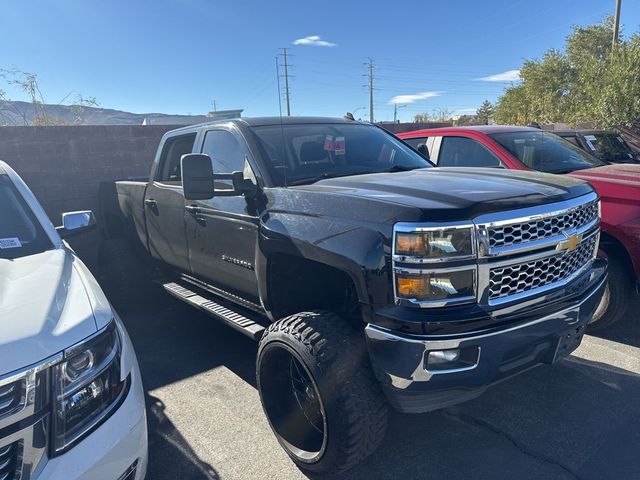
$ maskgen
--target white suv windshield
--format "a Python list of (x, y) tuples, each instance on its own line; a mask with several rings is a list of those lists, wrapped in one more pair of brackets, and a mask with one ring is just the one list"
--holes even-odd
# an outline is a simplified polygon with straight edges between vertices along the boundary
[(29, 207), (13, 186), (6, 175), (0, 174), (0, 259), (12, 259), (38, 253), (52, 248), (52, 244), (38, 221)]

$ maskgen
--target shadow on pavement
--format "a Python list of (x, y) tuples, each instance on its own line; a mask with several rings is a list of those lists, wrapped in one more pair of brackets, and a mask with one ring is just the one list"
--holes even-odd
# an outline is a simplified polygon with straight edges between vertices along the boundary
[[(640, 479), (640, 374), (573, 356), (557, 365), (540, 367), (492, 388), (479, 398), (462, 405), (422, 415), (406, 415), (392, 413), (387, 437), (382, 447), (361, 466), (340, 478), (347, 479), (396, 478), (447, 479), (599, 479), (603, 478)], [(255, 388), (255, 359), (257, 344), (173, 299), (156, 296), (152, 307), (147, 312), (122, 315), (136, 347), (146, 389), (152, 390), (222, 365)], [(150, 455), (150, 479), (157, 478), (153, 473), (162, 472), (162, 478), (201, 479), (217, 479), (216, 470), (196, 457), (181, 435), (163, 415), (161, 403), (149, 396)], [(283, 471), (276, 478), (299, 478), (300, 474), (291, 466), (292, 471)], [(273, 442), (272, 438), (256, 441)]]
[(164, 414), (164, 406), (160, 400), (148, 394), (146, 399), (148, 416), (149, 440), (149, 463), (147, 475), (147, 480), (159, 478), (189, 479), (198, 480), (220, 480), (219, 475), (213, 467), (199, 459), (189, 446), (183, 437)]
[(621, 343), (640, 348), (640, 295), (637, 295), (629, 306), (625, 317), (615, 324), (600, 331), (589, 333), (597, 337)]

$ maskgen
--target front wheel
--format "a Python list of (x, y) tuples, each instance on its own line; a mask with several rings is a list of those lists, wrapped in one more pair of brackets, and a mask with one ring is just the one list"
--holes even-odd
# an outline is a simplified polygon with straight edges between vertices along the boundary
[(260, 343), (257, 360), (257, 383), (264, 411), (278, 440), (287, 453), (299, 467), (310, 472), (334, 474), (351, 468), (375, 451), (383, 441), (387, 423), (387, 405), (380, 387), (371, 370), (363, 336), (334, 313), (318, 311), (295, 314), (272, 324), (265, 333)]

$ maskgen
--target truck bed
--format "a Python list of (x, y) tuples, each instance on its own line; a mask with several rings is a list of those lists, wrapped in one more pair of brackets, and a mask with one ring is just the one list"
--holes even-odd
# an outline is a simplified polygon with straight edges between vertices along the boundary
[(139, 242), (142, 247), (147, 248), (147, 238), (144, 214), (144, 198), (147, 185), (147, 181), (127, 180), (126, 181), (106, 182), (101, 185), (99, 194), (101, 222), (104, 238), (127, 238)]

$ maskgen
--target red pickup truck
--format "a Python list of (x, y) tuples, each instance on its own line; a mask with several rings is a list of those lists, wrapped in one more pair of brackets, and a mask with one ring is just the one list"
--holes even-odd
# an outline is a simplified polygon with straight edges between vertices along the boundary
[(640, 165), (608, 165), (572, 144), (551, 133), (528, 127), (504, 126), (475, 126), (428, 129), (403, 133), (396, 135), (439, 166), (456, 167), (490, 167), (523, 170), (536, 170), (549, 173), (566, 174), (586, 180), (595, 188), (601, 199), (602, 211), (600, 249), (606, 253), (609, 261), (609, 284), (602, 302), (591, 323), (591, 328), (596, 329), (611, 325), (624, 315), (632, 295), (637, 293), (640, 282)]

